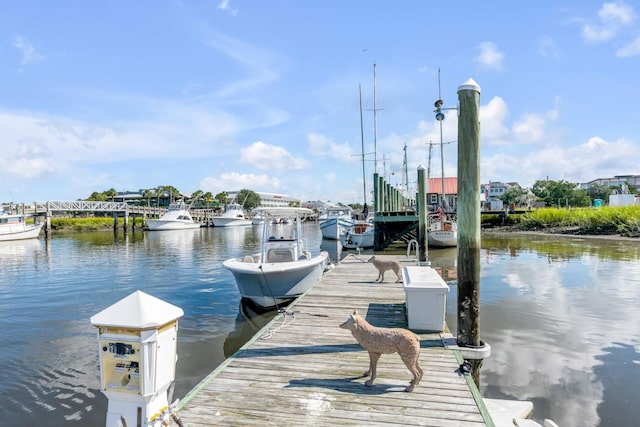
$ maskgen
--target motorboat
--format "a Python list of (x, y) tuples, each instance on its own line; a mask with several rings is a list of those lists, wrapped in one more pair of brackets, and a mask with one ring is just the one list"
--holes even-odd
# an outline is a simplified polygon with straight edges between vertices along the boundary
[[(286, 304), (308, 290), (319, 280), (330, 265), (328, 251), (322, 251), (314, 257), (306, 247), (302, 234), (302, 219), (314, 213), (309, 208), (281, 207), (279, 208), (255, 208), (254, 213), (261, 213), (265, 215), (263, 226), (260, 252), (256, 254), (248, 254), (224, 261), (223, 266), (232, 273), (241, 296), (252, 301), (259, 306), (266, 309)], [(290, 218), (288, 222), (275, 224), (269, 218)]]
[(327, 207), (325, 211), (319, 224), (323, 239), (340, 240), (340, 237), (347, 229), (353, 225), (350, 208), (346, 207)]
[(457, 221), (445, 214), (444, 214), (440, 208), (437, 214), (428, 215), (428, 226), (427, 231), (428, 245), (434, 247), (452, 247), (457, 246)]
[(347, 229), (345, 233), (341, 235), (340, 240), (344, 249), (355, 249), (360, 248), (362, 249), (374, 247), (374, 237), (375, 229), (374, 222), (371, 220), (361, 222), (357, 222)]
[(26, 219), (26, 215), (20, 214), (9, 214), (3, 210), (0, 213), (0, 241), (7, 241), (29, 239), (37, 238), (39, 235), (44, 223), (27, 224)]
[(264, 222), (264, 218), (262, 214), (254, 214), (253, 218), (252, 219), (252, 225), (262, 225)]
[(147, 219), (146, 222), (149, 231), (179, 230), (188, 229), (193, 229), (200, 228), (201, 225), (193, 220), (184, 202), (177, 202), (170, 204), (167, 212), (158, 219)]
[(252, 225), (252, 219), (249, 218), (244, 210), (241, 205), (236, 203), (227, 205), (224, 213), (219, 216), (211, 218), (215, 227), (243, 226)]

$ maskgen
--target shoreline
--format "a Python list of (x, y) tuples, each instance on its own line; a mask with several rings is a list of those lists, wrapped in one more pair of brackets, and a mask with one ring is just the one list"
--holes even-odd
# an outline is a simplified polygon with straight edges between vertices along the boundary
[(512, 227), (489, 227), (485, 228), (481, 228), (481, 234), (507, 235), (507, 234), (530, 235), (573, 238), (587, 239), (596, 240), (594, 239), (607, 240), (627, 241), (640, 243), (640, 237), (633, 237), (616, 234), (585, 234), (573, 232), (566, 232), (569, 230), (550, 229), (548, 230), (519, 230)]

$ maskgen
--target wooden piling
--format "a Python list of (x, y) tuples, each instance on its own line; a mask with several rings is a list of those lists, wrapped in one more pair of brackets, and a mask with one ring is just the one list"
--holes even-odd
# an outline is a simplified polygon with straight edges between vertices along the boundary
[(427, 193), (427, 183), (425, 175), (424, 167), (420, 165), (417, 172), (418, 184), (417, 182), (418, 190), (418, 204), (417, 209), (419, 226), (418, 239), (418, 248), (419, 262), (423, 265), (426, 263), (428, 255), (427, 214), (427, 203), (426, 199)]
[(49, 201), (46, 202), (45, 219), (45, 238), (49, 238), (51, 235), (51, 215), (52, 215)]
[[(457, 299), (458, 321), (457, 342), (459, 346), (480, 348), (481, 344), (480, 337), (480, 249), (481, 245), (480, 230), (480, 177), (479, 146), (480, 138), (479, 105), (480, 87), (470, 78), (458, 88), (459, 111), (458, 126), (458, 202), (457, 206), (458, 234), (458, 248), (457, 279), (458, 295)], [(479, 383), (479, 368), (482, 360), (470, 360), (477, 376), (476, 383)]]

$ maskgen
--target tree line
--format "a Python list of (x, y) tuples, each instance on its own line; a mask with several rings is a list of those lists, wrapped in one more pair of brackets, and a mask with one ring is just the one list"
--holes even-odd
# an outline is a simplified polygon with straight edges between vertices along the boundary
[[(247, 189), (243, 189), (239, 191), (236, 197), (230, 198), (226, 191), (220, 192), (214, 196), (211, 192), (205, 192), (201, 190), (197, 190), (187, 197), (183, 197), (182, 193), (174, 186), (164, 185), (149, 189), (142, 190), (141, 199), (136, 201), (137, 205), (152, 206), (168, 206), (170, 203), (181, 200), (193, 208), (220, 208), (231, 203), (237, 203), (243, 206), (245, 209), (250, 210), (260, 205), (261, 200), (259, 195), (254, 191)], [(89, 197), (83, 200), (90, 201), (114, 201), (118, 196), (118, 192), (113, 188), (99, 192), (93, 192)]]
[[(499, 197), (507, 206), (513, 206), (530, 208), (538, 202), (543, 202), (545, 206), (566, 207), (584, 207), (591, 206), (593, 200), (600, 199), (606, 203), (611, 195), (616, 191), (621, 194), (623, 190), (620, 186), (614, 186), (610, 187), (599, 184), (594, 184), (588, 189), (583, 189), (579, 188), (578, 184), (569, 182), (565, 180), (556, 181), (552, 180), (537, 180), (530, 190), (520, 187), (512, 187), (506, 190), (504, 194)], [(632, 185), (627, 185), (629, 194), (637, 194), (637, 189)]]

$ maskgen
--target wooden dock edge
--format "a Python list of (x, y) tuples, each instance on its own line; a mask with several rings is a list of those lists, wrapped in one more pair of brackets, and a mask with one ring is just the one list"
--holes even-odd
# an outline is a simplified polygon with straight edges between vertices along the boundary
[[(485, 404), (480, 392), (474, 381), (473, 377), (469, 374), (465, 374), (464, 377), (475, 401), (478, 408), (485, 422), (488, 427), (496, 427), (490, 414), (488, 409)], [(452, 351), (458, 363), (461, 365), (465, 362), (459, 350), (449, 350)]]
[(236, 355), (244, 351), (256, 341), (262, 338), (262, 337), (267, 331), (271, 329), (272, 325), (279, 321), (282, 317), (287, 315), (286, 310), (295, 306), (313, 287), (298, 297), (284, 309), (276, 315), (258, 331), (243, 345), (234, 353), (228, 357), (209, 374), (204, 378), (186, 394), (184, 398), (180, 399), (176, 408), (180, 410), (210, 382), (222, 372), (236, 357)]

